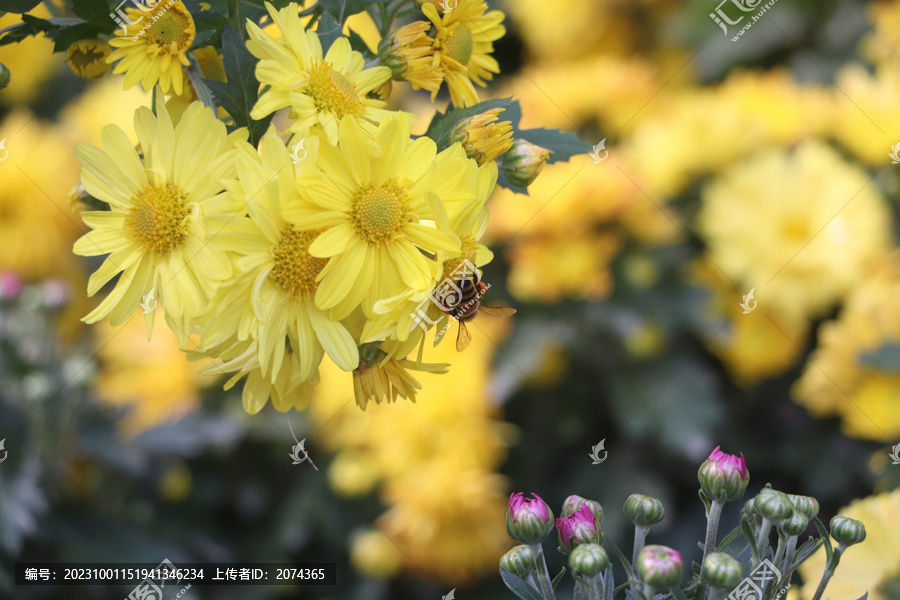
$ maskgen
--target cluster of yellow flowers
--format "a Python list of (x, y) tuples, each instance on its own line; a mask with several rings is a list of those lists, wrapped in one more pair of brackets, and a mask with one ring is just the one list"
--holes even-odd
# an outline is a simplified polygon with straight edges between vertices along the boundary
[[(411, 114), (386, 109), (378, 91), (394, 76), (416, 82), (447, 82), (454, 103), (464, 107), (478, 101), (472, 82), (482, 85), (498, 65), (489, 55), (493, 42), (503, 34), (502, 13), (489, 11), (481, 0), (463, 0), (440, 18), (431, 2), (421, 7), (436, 31), (433, 38), (424, 34), (431, 27), (421, 21), (414, 36), (405, 27), (390, 40), (391, 66), (368, 66), (346, 37), (338, 37), (325, 54), (317, 32), (305, 29), (297, 3), (280, 10), (268, 7), (271, 25), (264, 30), (249, 20), (247, 49), (259, 60), (255, 73), (264, 90), (249, 116), (258, 120), (286, 108), (291, 119), (288, 142), (272, 126), (256, 147), (248, 143), (245, 128), (229, 133), (213, 111), (198, 101), (165, 104), (163, 93), (185, 96), (191, 86), (185, 70), (196, 32), (193, 18), (180, 2), (159, 6), (143, 29), (138, 18), (109, 43), (117, 49), (101, 60), (118, 63), (113, 72), (125, 72), (125, 87), (158, 85), (155, 113), (143, 106), (134, 114), (137, 150), (121, 127), (104, 126), (101, 148), (84, 145), (77, 149), (85, 191), (111, 209), (81, 213), (91, 231), (76, 242), (75, 253), (85, 256), (109, 255), (87, 285), (92, 296), (118, 275), (113, 291), (84, 319), (91, 324), (108, 316), (113, 327), (128, 321), (142, 305), (149, 339), (158, 305), (182, 345), (197, 333), (193, 358), (213, 357), (203, 373), (233, 375), (225, 388), (246, 377), (243, 394), (245, 410), (255, 414), (271, 399), (278, 410), (305, 409), (325, 354), (342, 370), (353, 372), (357, 404), (414, 397), (419, 384), (407, 371), (445, 371), (445, 366), (421, 362), (421, 350), (432, 326), (445, 330), (451, 316), (429, 300), (439, 283), (468, 265), (481, 268), (492, 255), (479, 241), (487, 222), (486, 202), (498, 180), (497, 157), (512, 147), (510, 123), (496, 123), (498, 110), (468, 120), (442, 152), (429, 137), (410, 138)], [(220, 70), (218, 56), (209, 56), (203, 73)], [(418, 361), (405, 359), (418, 346)]]

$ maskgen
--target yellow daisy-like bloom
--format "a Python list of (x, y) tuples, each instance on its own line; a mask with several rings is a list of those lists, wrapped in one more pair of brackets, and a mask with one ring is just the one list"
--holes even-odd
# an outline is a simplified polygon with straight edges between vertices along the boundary
[(480, 165), (493, 161), (513, 147), (513, 127), (510, 121), (498, 122), (498, 116), (506, 109), (496, 108), (465, 119), (456, 125), (450, 137), (451, 144), (457, 142), (461, 143), (468, 157), (474, 159)]
[(396, 402), (398, 396), (415, 403), (417, 391), (423, 387), (408, 371), (412, 370), (440, 374), (447, 373), (450, 364), (415, 363), (408, 360), (398, 360), (387, 358), (387, 354), (379, 349), (379, 343), (372, 343), (362, 347), (359, 366), (353, 373), (353, 383), (356, 402), (361, 409), (365, 410), (369, 400), (379, 404), (386, 402)]
[(112, 66), (105, 60), (112, 52), (111, 46), (105, 41), (94, 38), (78, 40), (67, 49), (67, 63), (71, 70), (79, 77), (90, 80), (103, 78), (108, 72)]
[(776, 150), (767, 152), (728, 171), (705, 190), (696, 225), (708, 244), (710, 259), (744, 290), (757, 289), (757, 297), (765, 296), (767, 305), (789, 321), (801, 322), (821, 314), (850, 291), (858, 282), (865, 269), (889, 247), (891, 217), (885, 201), (862, 169), (848, 163), (823, 142), (810, 141), (801, 145), (792, 153)]
[[(831, 600), (856, 600), (867, 592), (870, 600), (895, 600), (900, 589), (900, 489), (853, 501), (848, 507), (840, 511), (840, 515), (862, 521), (866, 530), (866, 540), (847, 549), (825, 591), (825, 597)], [(801, 592), (802, 600), (808, 600), (813, 597), (826, 564), (826, 552), (821, 547), (810, 559), (801, 564), (799, 571), (804, 581)]]
[(272, 128), (262, 139), (259, 153), (245, 142), (237, 160), (238, 180), (228, 187), (236, 203), (247, 203), (249, 218), (236, 219), (227, 225), (218, 238), (221, 247), (242, 256), (235, 263), (235, 277), (222, 285), (210, 304), (201, 341), (203, 347), (219, 345), (236, 336), (238, 340), (257, 342), (261, 373), (273, 380), (277, 378), (289, 345), (299, 362), (299, 376), (304, 382), (312, 376), (326, 352), (345, 372), (355, 369), (359, 361), (356, 342), (342, 325), (332, 320), (315, 305), (314, 298), (319, 285), (316, 279), (330, 260), (309, 255), (309, 247), (321, 232), (316, 230), (300, 231), (282, 219), (282, 210), (298, 199), (295, 174), (287, 148)]
[[(143, 296), (153, 290), (174, 332), (184, 344), (192, 328), (191, 322), (204, 312), (219, 283), (233, 273), (229, 259), (215, 244), (214, 234), (240, 211), (243, 204), (224, 195), (222, 179), (233, 177), (235, 144), (246, 137), (246, 129), (228, 135), (223, 123), (207, 108), (195, 102), (175, 127), (165, 109), (161, 93), (157, 92), (157, 117), (146, 106), (136, 110), (134, 126), (144, 155), (143, 161), (120, 127), (106, 126), (102, 133), (104, 150), (83, 144), (76, 149), (76, 156), (83, 167), (81, 183), (91, 195), (110, 205), (110, 211), (82, 212), (83, 221), (93, 230), (75, 242), (74, 253), (84, 256), (110, 255), (89, 280), (88, 295), (92, 296), (118, 274), (122, 274), (111, 293), (84, 320), (90, 324), (110, 315), (114, 327), (130, 317)], [(153, 310), (147, 313), (148, 334), (152, 326)]]
[(424, 89), (435, 94), (443, 82), (443, 72), (439, 63), (434, 62), (434, 51), (432, 39), (427, 36), (432, 24), (425, 21), (417, 21), (403, 27), (391, 36), (382, 40), (379, 46), (379, 58), (382, 64), (391, 68), (394, 80), (409, 82), (414, 89)]
[(163, 93), (173, 92), (180, 95), (183, 91), (183, 80), (182, 67), (190, 64), (186, 54), (195, 40), (196, 28), (192, 16), (181, 1), (156, 4), (154, 8), (147, 10), (132, 8), (127, 9), (128, 23), (124, 34), (120, 28), (109, 44), (117, 49), (106, 59), (109, 63), (120, 61), (115, 67), (114, 74), (126, 73), (123, 88), (128, 89), (141, 82), (144, 90), (148, 91), (158, 82)]
[(348, 39), (344, 37), (337, 39), (324, 57), (317, 32), (305, 30), (298, 14), (300, 8), (294, 2), (278, 12), (267, 2), (267, 10), (283, 37), (275, 38), (249, 21), (247, 26), (250, 37), (246, 47), (260, 60), (256, 69), (256, 76), (260, 83), (270, 87), (260, 97), (250, 116), (256, 120), (283, 108), (291, 107), (291, 116), (296, 120), (290, 130), (306, 138), (318, 126), (324, 129), (331, 144), (337, 144), (339, 124), (348, 116), (359, 117), (366, 126), (379, 122), (391, 112), (382, 109), (384, 102), (370, 98), (368, 94), (382, 86), (391, 76), (390, 69), (381, 66), (365, 69), (365, 60), (360, 53), (352, 50)]
[(816, 416), (825, 417), (837, 414), (842, 418), (844, 430), (848, 435), (877, 440), (890, 441), (900, 434), (900, 377), (896, 372), (883, 370), (863, 362), (864, 355), (875, 352), (884, 345), (900, 343), (900, 316), (894, 308), (894, 299), (900, 291), (900, 255), (895, 253), (853, 292), (838, 320), (823, 325), (820, 332), (819, 347), (812, 356), (806, 370), (793, 389), (794, 398)]
[[(448, 230), (446, 209), (440, 199), (459, 195), (458, 182), (466, 175), (467, 166), (457, 161), (436, 161), (436, 145), (425, 136), (411, 143), (409, 127), (403, 117), (391, 117), (380, 124), (373, 142), (366, 136), (356, 119), (346, 119), (340, 124), (339, 147), (322, 144), (319, 148), (316, 171), (300, 178), (298, 186), (306, 203), (283, 208), (283, 217), (301, 230), (325, 229), (308, 250), (313, 257), (331, 259), (318, 276), (319, 284), (315, 299), (318, 308), (333, 311), (332, 317), (338, 321), (361, 305), (366, 317), (372, 317), (374, 302), (395, 295), (407, 288), (427, 289), (438, 266), (421, 252), (459, 254), (459, 238)], [(423, 224), (424, 220), (435, 222), (434, 226)]]
[[(464, 107), (478, 103), (479, 97), (473, 83), (486, 88), (486, 80), (491, 80), (500, 70), (497, 61), (489, 55), (493, 52), (493, 42), (501, 38), (506, 30), (501, 24), (505, 16), (501, 11), (488, 11), (487, 3), (482, 0), (458, 0), (455, 8), (440, 15), (434, 4), (423, 4), (422, 11), (434, 25), (436, 32), (434, 40), (434, 61), (441, 66), (448, 86), (452, 102), (455, 106)], [(436, 98), (437, 92), (432, 92), (432, 101)]]

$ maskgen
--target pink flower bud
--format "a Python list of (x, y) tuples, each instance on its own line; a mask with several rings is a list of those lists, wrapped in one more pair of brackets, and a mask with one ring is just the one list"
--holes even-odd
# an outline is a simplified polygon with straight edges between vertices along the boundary
[(736, 500), (742, 497), (749, 481), (749, 474), (743, 454), (739, 456), (728, 454), (721, 451), (720, 447), (716, 447), (705, 462), (701, 466), (698, 472), (698, 476), (702, 490), (709, 500), (721, 502), (727, 502)]
[(556, 526), (558, 530), (560, 546), (567, 552), (580, 544), (589, 543), (600, 543), (600, 529), (597, 519), (588, 505), (582, 505), (578, 510), (567, 516), (556, 520)]
[(549, 533), (553, 527), (553, 514), (548, 505), (536, 494), (531, 494), (534, 498), (526, 498), (522, 492), (511, 494), (508, 504), (506, 514), (506, 525), (510, 537), (524, 544), (532, 545), (540, 543)]

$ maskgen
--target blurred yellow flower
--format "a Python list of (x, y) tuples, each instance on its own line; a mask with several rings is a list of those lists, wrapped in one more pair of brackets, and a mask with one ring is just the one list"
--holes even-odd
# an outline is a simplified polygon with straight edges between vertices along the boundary
[(493, 472), (503, 458), (508, 436), (485, 392), (496, 342), (503, 341), (505, 323), (501, 320), (478, 320), (478, 333), (465, 353), (458, 354), (450, 343), (425, 350), (425, 359), (434, 362), (454, 362), (450, 375), (418, 374), (423, 384), (416, 403), (370, 405), (365, 413), (347, 408), (353, 405), (353, 395), (345, 392), (347, 375), (331, 365), (322, 365), (322, 379), (309, 413), (321, 444), (338, 454), (327, 474), (340, 494), (359, 495), (380, 485), (382, 497), (391, 507), (378, 521), (379, 528), (390, 538), (386, 540), (375, 534), (356, 539), (353, 549), (354, 563), (366, 565), (366, 572), (393, 572), (393, 561), (400, 560), (404, 569), (458, 584), (473, 577), (508, 544), (502, 517), (506, 499), (504, 480)]
[[(869, 600), (894, 600), (900, 583), (900, 489), (853, 501), (838, 514), (861, 521), (865, 525), (867, 536), (863, 542), (848, 548), (842, 557), (840, 563), (825, 592), (825, 597), (831, 600), (856, 600), (868, 592)], [(813, 596), (825, 567), (826, 559), (825, 549), (820, 548), (812, 557), (800, 566), (799, 571), (804, 581), (801, 592), (803, 600), (810, 600)], [(888, 584), (892, 586), (892, 592), (887, 589)]]
[(117, 329), (105, 322), (98, 325), (94, 331), (100, 369), (95, 382), (97, 396), (102, 402), (112, 406), (129, 408), (128, 412), (121, 423), (121, 431), (128, 436), (133, 436), (147, 429), (179, 419), (197, 409), (200, 365), (186, 360), (178, 341), (162, 320), (155, 321), (152, 341), (147, 340), (143, 316), (139, 308), (122, 327)]
[(63, 130), (68, 137), (68, 142), (74, 146), (78, 143), (101, 144), (101, 133), (104, 126), (115, 125), (124, 130), (133, 144), (137, 146), (138, 138), (133, 130), (134, 114), (139, 107), (149, 105), (151, 101), (150, 94), (137, 87), (123, 91), (120, 83), (113, 78), (108, 78), (93, 83), (79, 96), (62, 108), (59, 119)]
[(788, 321), (801, 322), (820, 315), (848, 293), (858, 282), (864, 269), (888, 248), (890, 241), (890, 213), (884, 199), (863, 170), (846, 162), (839, 154), (821, 142), (808, 141), (791, 153), (779, 150), (767, 151), (726, 171), (704, 189), (702, 206), (697, 218), (697, 228), (708, 245), (710, 259), (744, 290), (756, 289), (759, 301)]
[(862, 42), (862, 48), (866, 56), (880, 68), (895, 68), (900, 67), (900, 2), (893, 0), (870, 2), (866, 6), (870, 22), (874, 25), (874, 30), (865, 37)]
[(835, 91), (835, 102), (834, 135), (840, 143), (865, 163), (872, 166), (891, 165), (891, 148), (900, 138), (900, 114), (896, 109), (896, 102), (900, 94), (900, 69), (884, 69), (873, 75), (860, 65), (850, 64), (841, 69), (837, 78), (837, 85), (841, 91)]
[(112, 67), (105, 59), (113, 52), (111, 46), (103, 40), (94, 38), (78, 40), (67, 49), (67, 64), (74, 73), (82, 78), (91, 80), (103, 78)]
[[(27, 103), (35, 98), (43, 83), (49, 80), (66, 63), (62, 55), (53, 53), (54, 42), (43, 35), (29, 37), (19, 42), (2, 46), (0, 61), (7, 66), (11, 74), (11, 79), (7, 87), (0, 89), (0, 105), (11, 105)], [(21, 16), (16, 13), (4, 13), (0, 12), (0, 30), (21, 22)], [(51, 17), (43, 4), (39, 5), (27, 14), (44, 19)]]
[(877, 270), (861, 283), (849, 298), (839, 318), (821, 326), (819, 347), (812, 356), (803, 375), (793, 389), (794, 398), (817, 416), (839, 415), (842, 419), (845, 432), (851, 436), (887, 441), (893, 440), (900, 432), (900, 375), (895, 371), (880, 370), (877, 366), (863, 363), (863, 356), (876, 351), (884, 345), (900, 343), (900, 316), (895, 308), (895, 300), (900, 292), (900, 256), (895, 252)]
[(381, 531), (375, 529), (361, 532), (353, 539), (350, 558), (354, 568), (364, 574), (383, 579), (391, 578), (399, 572), (403, 563), (403, 557), (397, 545)]
[(195, 39), (196, 29), (193, 17), (181, 1), (160, 3), (148, 10), (143, 7), (126, 9), (128, 20), (124, 30), (116, 29), (116, 36), (108, 42), (116, 49), (106, 60), (111, 63), (119, 61), (114, 70), (115, 74), (125, 73), (124, 88), (128, 89), (141, 82), (144, 90), (149, 91), (158, 83), (163, 93), (181, 94), (183, 90), (183, 68), (189, 65), (187, 54)]
[(0, 271), (14, 271), (23, 278), (31, 281), (52, 276), (61, 276), (72, 269), (73, 261), (69, 250), (75, 238), (86, 230), (67, 203), (68, 193), (78, 179), (78, 166), (61, 130), (51, 127), (24, 110), (10, 113), (0, 124), (0, 131), (6, 132), (4, 148), (0, 153), (0, 206)]

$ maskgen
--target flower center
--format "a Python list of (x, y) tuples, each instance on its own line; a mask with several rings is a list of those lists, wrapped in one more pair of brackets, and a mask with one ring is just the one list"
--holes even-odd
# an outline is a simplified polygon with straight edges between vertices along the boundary
[(407, 223), (411, 217), (410, 202), (405, 190), (392, 179), (379, 186), (370, 184), (359, 189), (353, 199), (353, 204), (350, 214), (353, 225), (358, 235), (367, 242), (374, 245), (380, 245), (391, 242), (395, 236)]
[(345, 76), (332, 68), (330, 63), (322, 61), (310, 72), (307, 93), (315, 102), (318, 110), (322, 112), (332, 112), (339, 118), (349, 115), (360, 115), (364, 113), (364, 107), (359, 98), (359, 93), (354, 84)]
[(470, 29), (464, 23), (458, 23), (456, 28), (449, 34), (444, 43), (444, 47), (448, 56), (466, 67), (474, 51), (474, 40)]
[(328, 262), (327, 258), (317, 258), (310, 255), (307, 249), (324, 230), (308, 231), (296, 231), (290, 224), (282, 233), (282, 241), (271, 250), (275, 264), (270, 274), (271, 279), (284, 290), (294, 295), (311, 294), (315, 292), (317, 288), (316, 278)]
[(150, 19), (156, 19), (147, 32), (148, 41), (159, 46), (167, 46), (172, 53), (186, 53), (194, 41), (195, 35), (195, 25), (189, 12), (180, 3), (169, 7), (164, 7), (154, 12)]
[(151, 184), (131, 198), (133, 205), (125, 219), (126, 231), (147, 250), (156, 254), (164, 255), (180, 245), (185, 240), (187, 233), (186, 218), (190, 213), (183, 195), (172, 183), (161, 186)]

